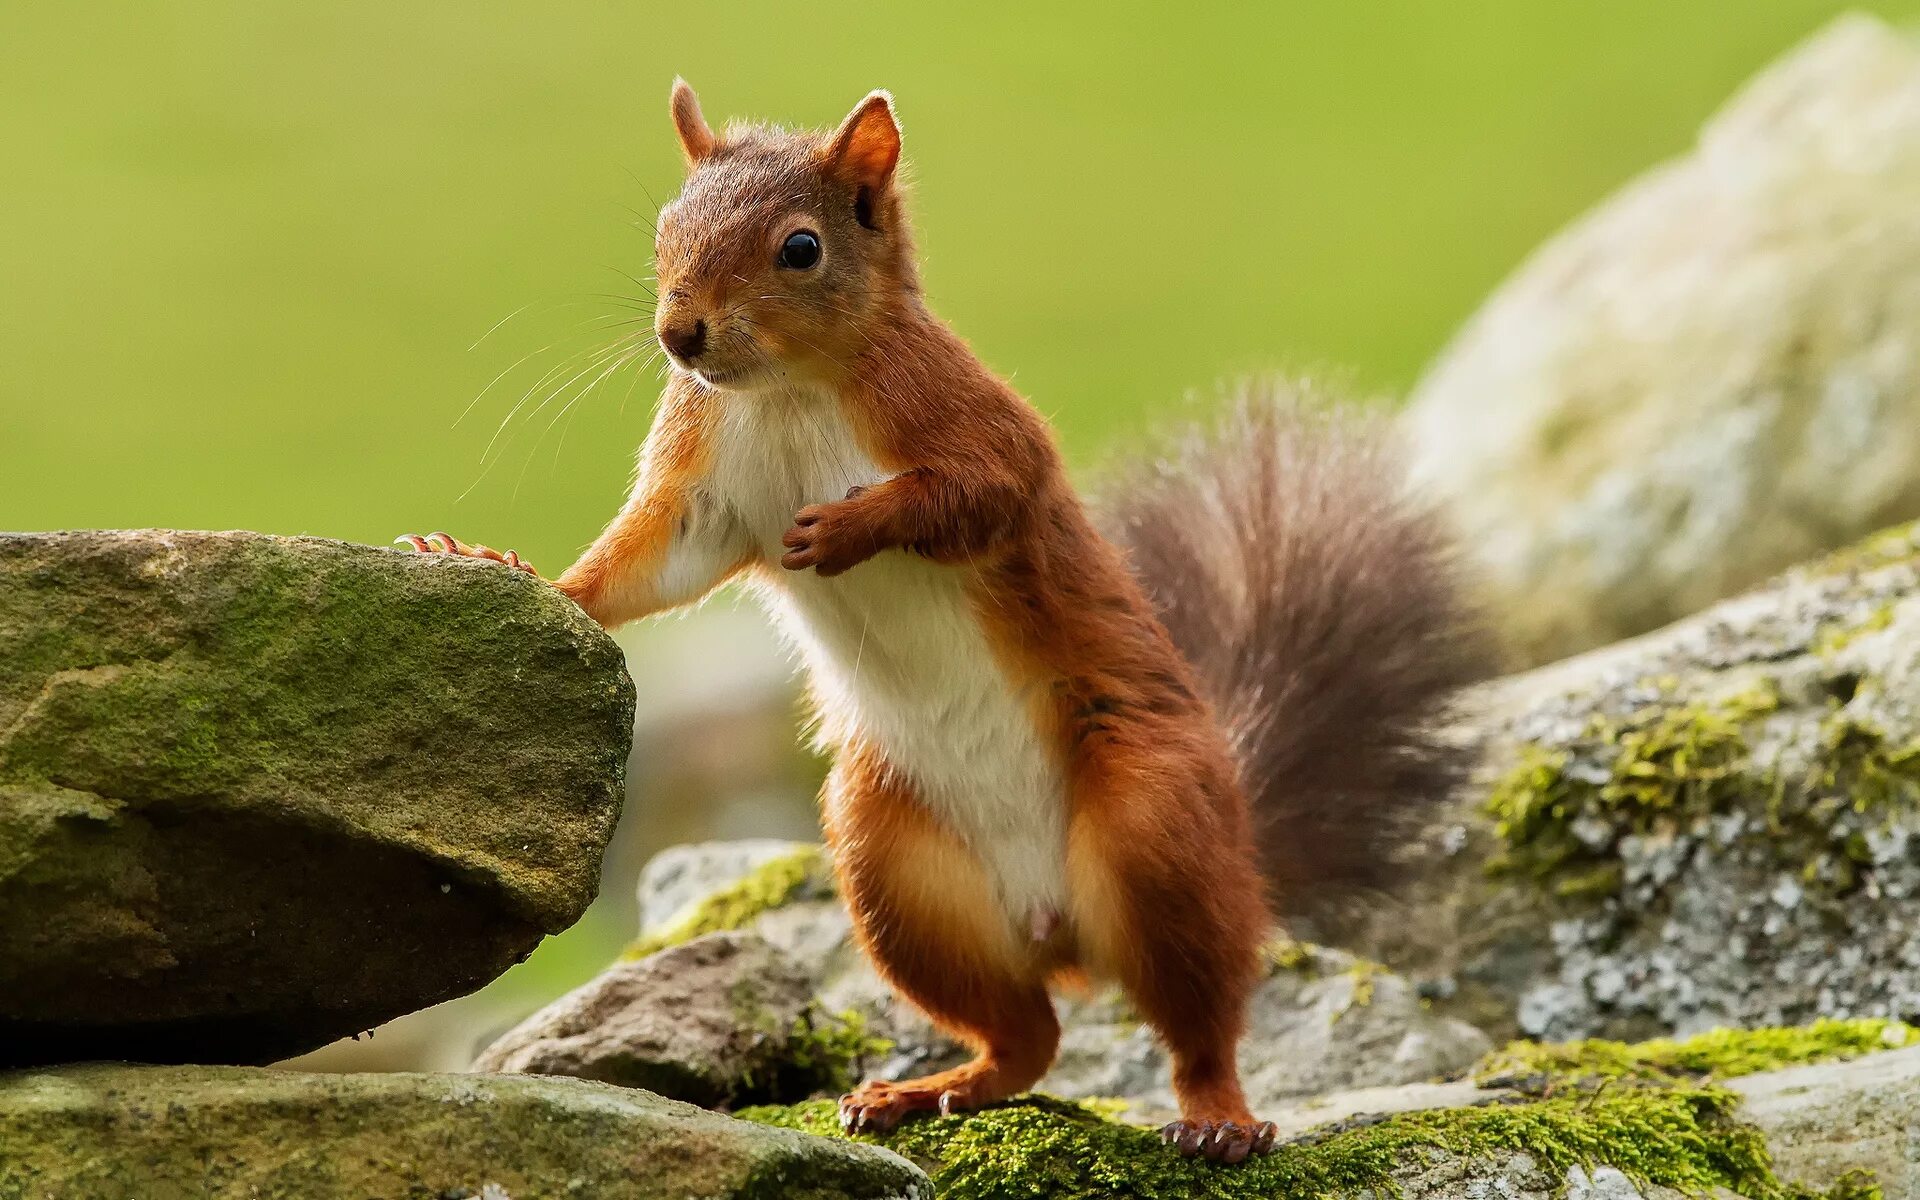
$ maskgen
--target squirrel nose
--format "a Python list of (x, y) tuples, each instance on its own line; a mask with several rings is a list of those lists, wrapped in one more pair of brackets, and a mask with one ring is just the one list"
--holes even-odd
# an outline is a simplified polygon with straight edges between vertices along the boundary
[(660, 329), (658, 336), (667, 349), (680, 358), (689, 361), (698, 357), (705, 349), (707, 329), (704, 319), (697, 319), (689, 325), (670, 326)]

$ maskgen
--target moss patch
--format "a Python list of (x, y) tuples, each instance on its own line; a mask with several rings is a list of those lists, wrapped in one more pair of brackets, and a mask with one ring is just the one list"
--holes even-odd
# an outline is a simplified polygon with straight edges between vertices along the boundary
[(633, 941), (621, 955), (626, 960), (639, 959), (706, 934), (742, 929), (764, 912), (783, 906), (797, 898), (811, 886), (826, 887), (827, 859), (818, 847), (807, 847), (765, 862), (735, 883), (702, 899), (689, 915), (666, 930)]
[(1657, 697), (1621, 716), (1595, 715), (1580, 735), (1559, 746), (1524, 745), (1514, 765), (1494, 783), (1483, 806), (1504, 846), (1488, 863), (1489, 875), (1529, 879), (1559, 898), (1579, 902), (1617, 894), (1623, 878), (1616, 851), (1623, 837), (1668, 835), (1693, 831), (1708, 816), (1741, 810), (1765, 822), (1767, 838), (1783, 864), (1800, 868), (1804, 881), (1824, 895), (1843, 896), (1855, 886), (1866, 851), (1864, 839), (1837, 818), (1847, 811), (1890, 814), (1920, 804), (1920, 745), (1896, 745), (1879, 731), (1836, 710), (1822, 728), (1823, 741), (1812, 767), (1786, 778), (1753, 761), (1748, 732), (1780, 707), (1778, 694), (1768, 683), (1708, 702), (1679, 697), (1671, 680), (1650, 684)]
[(1804, 1027), (1747, 1030), (1720, 1029), (1683, 1040), (1660, 1039), (1632, 1044), (1598, 1039), (1556, 1044), (1516, 1042), (1486, 1058), (1474, 1073), (1482, 1085), (1519, 1087), (1531, 1091), (1550, 1091), (1572, 1086), (1620, 1081), (1643, 1083), (1698, 1083), (1810, 1063), (1850, 1059), (1870, 1053), (1907, 1046), (1920, 1040), (1920, 1030), (1899, 1021), (1880, 1019), (1824, 1019)]
[[(1038, 1096), (966, 1116), (913, 1119), (877, 1141), (927, 1168), (942, 1196), (957, 1200), (1140, 1198), (1154, 1200), (1268, 1200), (1272, 1197), (1351, 1196), (1366, 1190), (1394, 1194), (1393, 1172), (1435, 1152), (1469, 1158), (1522, 1151), (1555, 1175), (1575, 1165), (1612, 1165), (1643, 1181), (1699, 1193), (1722, 1186), (1757, 1200), (1780, 1200), (1792, 1194), (1774, 1175), (1760, 1133), (1734, 1119), (1732, 1094), (1708, 1088), (1662, 1088), (1401, 1114), (1368, 1125), (1332, 1130), (1277, 1147), (1268, 1157), (1230, 1168), (1184, 1159), (1162, 1144), (1156, 1132), (1107, 1119), (1090, 1107)], [(742, 1110), (743, 1118), (834, 1137), (841, 1135), (832, 1102), (818, 1101), (789, 1107)]]
[(804, 1081), (804, 1092), (842, 1093), (850, 1089), (865, 1072), (866, 1063), (888, 1053), (894, 1045), (890, 1040), (870, 1033), (861, 1014), (853, 1010), (844, 1010), (836, 1015), (811, 1010), (796, 1020), (789, 1033), (784, 1065), (796, 1080)]

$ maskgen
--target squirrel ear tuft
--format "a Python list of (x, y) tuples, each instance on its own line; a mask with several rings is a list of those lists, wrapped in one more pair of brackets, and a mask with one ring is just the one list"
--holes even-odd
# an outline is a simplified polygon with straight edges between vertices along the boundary
[(676, 77), (671, 94), (670, 109), (686, 164), (690, 168), (696, 167), (714, 151), (717, 139), (704, 119), (695, 92), (683, 78)]
[(826, 157), (831, 169), (857, 186), (879, 191), (891, 178), (899, 160), (901, 140), (890, 94), (882, 89), (868, 95), (845, 119), (830, 140)]

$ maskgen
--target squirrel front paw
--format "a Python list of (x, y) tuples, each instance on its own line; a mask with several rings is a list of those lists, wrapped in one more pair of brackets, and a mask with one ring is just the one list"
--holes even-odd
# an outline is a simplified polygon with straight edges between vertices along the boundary
[(781, 540), (787, 552), (781, 558), (781, 565), (790, 570), (815, 569), (820, 576), (828, 577), (840, 574), (877, 554), (883, 548), (862, 506), (855, 501), (864, 489), (855, 488), (846, 500), (808, 506), (800, 510)]
[(408, 534), (395, 539), (395, 543), (411, 546), (416, 552), (427, 554), (440, 554), (480, 559), (499, 563), (520, 571), (537, 576), (537, 572), (531, 564), (523, 561), (513, 550), (502, 552), (483, 545), (466, 545), (445, 532), (436, 531), (424, 537)]

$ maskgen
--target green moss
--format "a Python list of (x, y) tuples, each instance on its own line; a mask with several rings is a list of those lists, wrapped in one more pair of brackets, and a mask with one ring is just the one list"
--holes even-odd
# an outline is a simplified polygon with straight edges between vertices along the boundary
[(735, 883), (704, 898), (688, 916), (666, 930), (633, 941), (622, 954), (623, 959), (639, 959), (706, 934), (741, 929), (763, 913), (791, 902), (811, 885), (824, 885), (826, 861), (823, 851), (816, 847), (807, 847), (766, 862)]
[(1842, 1060), (1920, 1042), (1920, 1030), (1899, 1021), (1879, 1019), (1823, 1019), (1809, 1026), (1747, 1030), (1720, 1029), (1683, 1040), (1660, 1039), (1633, 1044), (1598, 1039), (1558, 1044), (1515, 1042), (1489, 1056), (1476, 1068), (1475, 1077), (1484, 1085), (1520, 1086), (1532, 1090), (1549, 1090), (1595, 1082), (1704, 1082), (1815, 1062)]
[[(1760, 1133), (1734, 1119), (1732, 1094), (1707, 1088), (1658, 1088), (1399, 1114), (1365, 1125), (1334, 1129), (1277, 1147), (1265, 1158), (1230, 1167), (1181, 1158), (1150, 1130), (1107, 1119), (1090, 1107), (1036, 1096), (966, 1116), (919, 1118), (876, 1140), (927, 1168), (942, 1196), (955, 1200), (1086, 1200), (1133, 1197), (1149, 1200), (1267, 1200), (1272, 1197), (1350, 1196), (1369, 1190), (1393, 1194), (1393, 1172), (1436, 1150), (1466, 1158), (1522, 1151), (1556, 1175), (1575, 1165), (1611, 1164), (1641, 1181), (1699, 1193), (1721, 1186), (1757, 1200), (1784, 1200), (1792, 1193), (1775, 1177)], [(741, 1111), (742, 1118), (839, 1137), (831, 1101)]]
[(1858, 822), (1839, 819), (1846, 813), (1890, 815), (1920, 805), (1920, 745), (1895, 745), (1880, 731), (1837, 709), (1822, 728), (1822, 742), (1811, 766), (1785, 777), (1753, 761), (1746, 733), (1778, 708), (1778, 693), (1767, 683), (1708, 703), (1679, 698), (1667, 682), (1657, 698), (1622, 716), (1595, 716), (1581, 735), (1560, 746), (1524, 745), (1512, 767), (1494, 783), (1483, 806), (1503, 844), (1487, 865), (1492, 876), (1526, 878), (1563, 900), (1587, 902), (1617, 894), (1623, 877), (1616, 850), (1623, 836), (1689, 833), (1707, 816), (1740, 811), (1765, 821), (1768, 839), (1782, 865), (1798, 869), (1811, 888), (1824, 896), (1845, 896), (1859, 883), (1859, 864), (1868, 858)]
[(837, 1014), (811, 1011), (798, 1018), (790, 1031), (785, 1057), (793, 1073), (810, 1084), (805, 1091), (839, 1093), (850, 1089), (864, 1072), (867, 1061), (884, 1055), (894, 1047), (891, 1041), (870, 1033), (861, 1014), (851, 1009)]
[(1820, 1193), (1805, 1189), (1790, 1189), (1790, 1196), (1795, 1200), (1885, 1200), (1884, 1191), (1871, 1171), (1856, 1168), (1845, 1172), (1837, 1178), (1832, 1186)]
[(1630, 833), (1650, 833), (1726, 807), (1750, 790), (1748, 747), (1742, 733), (1743, 724), (1778, 708), (1778, 694), (1762, 687), (1709, 705), (1666, 702), (1646, 704), (1622, 721), (1595, 716), (1581, 741), (1585, 754), (1612, 759), (1605, 779), (1596, 781), (1570, 770), (1574, 755), (1530, 744), (1522, 748), (1518, 763), (1495, 783), (1484, 806), (1505, 846), (1488, 868), (1495, 874), (1522, 874), (1549, 880), (1576, 863), (1590, 882), (1593, 867), (1607, 865), (1606, 850), (1575, 834), (1576, 821), (1596, 817), (1617, 837)]

